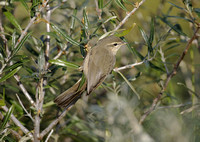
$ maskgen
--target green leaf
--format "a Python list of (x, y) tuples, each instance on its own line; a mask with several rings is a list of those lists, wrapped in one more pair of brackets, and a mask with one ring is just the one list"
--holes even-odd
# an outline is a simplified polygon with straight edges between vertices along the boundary
[(42, 48), (38, 57), (38, 64), (39, 70), (40, 72), (44, 70), (45, 64), (45, 58), (44, 51)]
[(5, 102), (5, 88), (3, 88), (3, 97), (4, 98), (0, 99), (0, 106), (2, 106), (6, 105)]
[[(75, 19), (72, 15), (72, 19), (70, 29), (74, 29), (75, 23)], [(74, 15), (76, 16), (77, 12), (77, 9), (74, 9), (73, 14)]]
[(167, 21), (166, 17), (162, 17), (164, 18), (158, 16), (158, 18), (159, 18), (172, 29), (179, 34), (184, 36), (188, 36), (186, 34), (182, 32), (181, 27), (179, 24), (174, 25), (172, 24), (168, 21)]
[(101, 9), (103, 8), (103, 0), (98, 0), (98, 8)]
[(128, 12), (128, 11), (124, 5), (121, 0), (115, 0), (116, 4), (120, 7), (127, 12)]
[(103, 22), (103, 24), (104, 24), (110, 21), (111, 20), (116, 19), (118, 17), (116, 16), (112, 16), (110, 17)]
[[(11, 70), (13, 70), (17, 68), (18, 67), (23, 65), (23, 62), (19, 61), (21, 62), (18, 62), (10, 66), (5, 68), (3, 71), (4, 72)], [(27, 61), (29, 60), (24, 60)]]
[(156, 70), (158, 70), (164, 72), (166, 71), (152, 63), (148, 61), (147, 63), (148, 63), (150, 67)]
[(4, 116), (3, 122), (0, 127), (0, 131), (1, 129), (2, 131), (8, 122), (10, 118), (10, 117), (14, 110), (14, 106), (12, 105), (6, 113), (5, 118)]
[(20, 0), (20, 1), (27, 11), (29, 11), (29, 6), (28, 8), (27, 2), (24, 1), (26, 0)]
[(72, 63), (59, 59), (51, 59), (53, 60), (49, 60), (49, 63), (61, 66), (66, 67), (75, 68), (73, 69), (77, 69), (80, 67), (77, 65)]
[(136, 56), (137, 55), (140, 59), (141, 60), (145, 59), (144, 58), (136, 49), (131, 47), (128, 42), (124, 37), (123, 40), (126, 44), (126, 48), (127, 46), (128, 48), (131, 52), (132, 54)]
[(145, 41), (148, 47), (148, 52), (152, 53), (153, 51), (153, 49), (149, 39), (147, 35), (143, 29), (139, 26), (138, 26), (143, 38)]
[(27, 33), (24, 37), (19, 43), (15, 49), (13, 51), (12, 56), (14, 56), (22, 47), (26, 41), (30, 36), (32, 33), (30, 32), (31, 33)]
[(14, 76), (14, 74), (20, 70), (21, 66), (19, 66), (19, 67), (13, 70), (4, 76), (0, 79), (0, 82), (2, 82), (13, 76)]
[(20, 26), (15, 18), (11, 13), (7, 11), (8, 12), (4, 12), (4, 14), (8, 19), (18, 30), (22, 31), (22, 30), (21, 26)]
[(154, 18), (152, 18), (151, 21), (151, 26), (149, 39), (149, 43), (152, 49), (152, 45), (154, 38), (154, 29), (155, 31), (154, 26)]
[(84, 23), (85, 26), (84, 26), (87, 31), (89, 28), (89, 21), (87, 16), (86, 11), (87, 10), (83, 9), (83, 13)]
[(109, 0), (103, 7), (104, 8), (110, 4), (113, 0)]
[(125, 81), (134, 93), (135, 93), (138, 98), (139, 100), (140, 98), (140, 97), (136, 90), (135, 89), (131, 84), (126, 78), (120, 71), (117, 71)]
[(85, 76), (86, 75), (82, 74), (81, 82), (80, 82), (78, 90), (80, 90), (84, 84), (86, 80)]
[(76, 41), (69, 36), (63, 31), (55, 25), (51, 23), (52, 28), (59, 34), (63, 37), (64, 37), (64, 39), (74, 45), (79, 46), (80, 44), (80, 43)]
[(11, 45), (12, 49), (13, 50), (16, 43), (16, 39), (17, 35), (16, 37), (16, 32), (15, 29), (12, 35), (12, 47)]
[(74, 15), (71, 16), (75, 19), (76, 19), (83, 29), (84, 28), (85, 28), (84, 24), (80, 21), (82, 20), (77, 19), (79, 18)]
[(131, 30), (135, 27), (136, 23), (133, 23), (132, 26), (125, 30), (120, 33), (115, 34), (115, 36), (120, 37), (127, 35)]
[(200, 8), (195, 8), (193, 9), (194, 11), (198, 16), (200, 19)]
[(170, 2), (168, 2), (168, 3), (177, 8), (182, 10), (186, 10), (185, 9), (172, 3)]

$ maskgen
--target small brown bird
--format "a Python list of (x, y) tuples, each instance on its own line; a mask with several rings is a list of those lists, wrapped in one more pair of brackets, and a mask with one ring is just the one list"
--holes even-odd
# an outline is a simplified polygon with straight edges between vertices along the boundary
[[(86, 56), (83, 63), (83, 71), (86, 79), (84, 84), (80, 87), (81, 81), (81, 79), (78, 80), (76, 84), (75, 84), (70, 88), (58, 96), (54, 101), (59, 106), (68, 108), (69, 107), (75, 103), (81, 97), (82, 93), (86, 90), (88, 95), (102, 83), (105, 79), (107, 75), (111, 72), (114, 67), (116, 60), (115, 56), (118, 50), (121, 46), (125, 44), (120, 38), (113, 36), (109, 36), (99, 40), (95, 45), (92, 41), (92, 43), (88, 43), (90, 47)], [(90, 46), (95, 46), (93, 47)]]

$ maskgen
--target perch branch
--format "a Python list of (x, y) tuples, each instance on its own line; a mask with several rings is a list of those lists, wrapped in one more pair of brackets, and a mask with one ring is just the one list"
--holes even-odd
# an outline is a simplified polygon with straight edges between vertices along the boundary
[(118, 25), (114, 30), (115, 31), (116, 31), (123, 25), (124, 25), (131, 15), (133, 15), (139, 8), (146, 0), (141, 0), (140, 3), (138, 3), (134, 9), (125, 16), (125, 17)]

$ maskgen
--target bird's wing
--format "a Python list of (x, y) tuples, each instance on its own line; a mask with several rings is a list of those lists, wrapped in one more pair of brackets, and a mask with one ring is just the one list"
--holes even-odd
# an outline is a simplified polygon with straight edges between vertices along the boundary
[[(110, 53), (107, 49), (96, 46), (96, 47), (93, 48), (99, 48), (91, 51), (88, 61), (88, 69), (86, 74), (87, 82), (87, 93), (89, 94), (97, 87), (103, 82), (106, 77), (111, 71), (112, 70), (115, 63), (115, 57), (111, 54)], [(97, 56), (94, 56), (95, 55)]]

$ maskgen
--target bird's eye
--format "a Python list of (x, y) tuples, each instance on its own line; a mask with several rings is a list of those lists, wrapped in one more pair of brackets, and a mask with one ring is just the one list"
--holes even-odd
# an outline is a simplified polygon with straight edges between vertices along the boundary
[(119, 44), (115, 43), (112, 45), (116, 46)]

